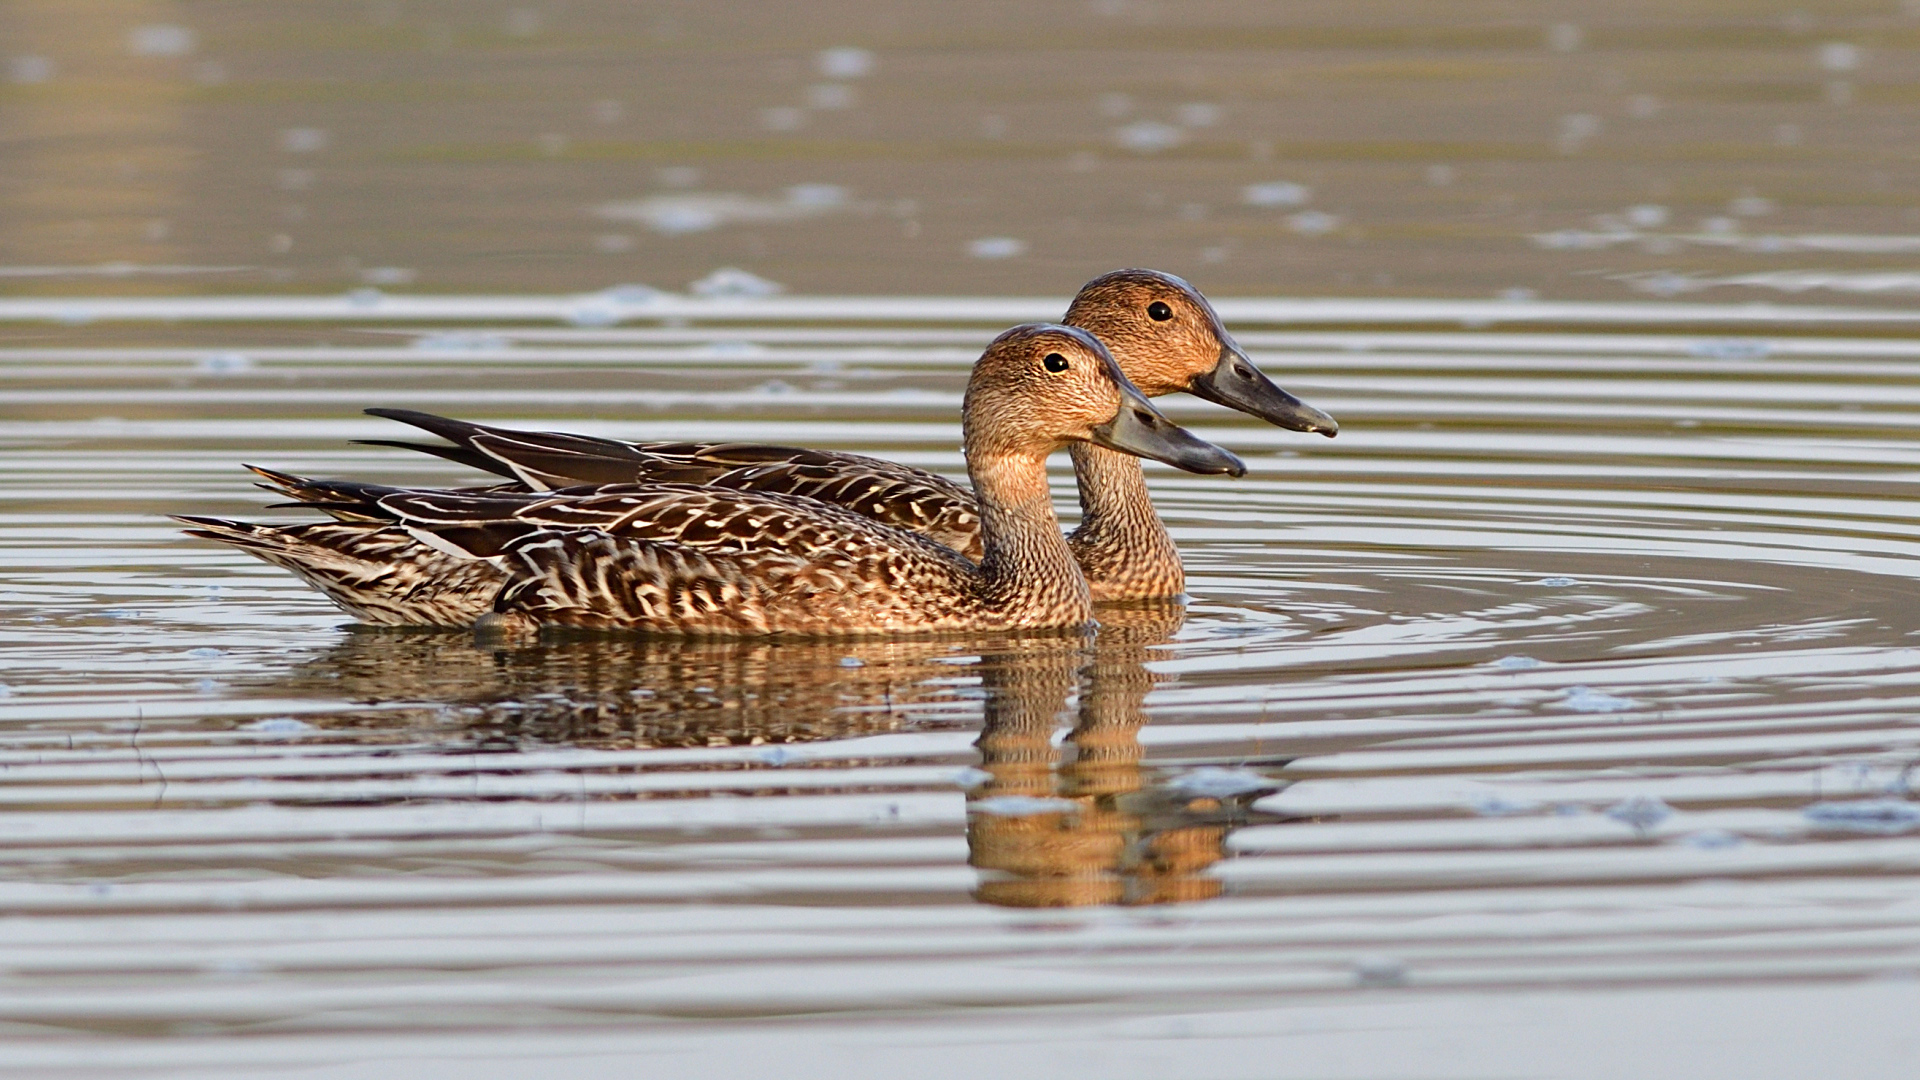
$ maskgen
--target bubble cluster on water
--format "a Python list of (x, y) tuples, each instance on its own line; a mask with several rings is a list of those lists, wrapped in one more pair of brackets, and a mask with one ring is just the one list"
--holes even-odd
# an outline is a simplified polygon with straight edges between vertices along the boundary
[(1154, 120), (1142, 120), (1114, 129), (1113, 140), (1121, 148), (1138, 154), (1154, 154), (1175, 148), (1185, 143), (1188, 137), (1186, 131), (1177, 126)]
[(1819, 827), (1870, 833), (1897, 833), (1920, 827), (1920, 804), (1898, 799), (1872, 799), (1866, 800), (1835, 801), (1816, 803), (1803, 809), (1804, 816)]
[(238, 374), (253, 370), (254, 361), (246, 354), (234, 352), (222, 352), (205, 355), (196, 362), (196, 369), (207, 374), (220, 375)]
[(1671, 818), (1675, 812), (1668, 804), (1657, 796), (1637, 795), (1626, 799), (1608, 808), (1604, 813), (1608, 817), (1641, 832), (1650, 830)]
[(1272, 792), (1283, 786), (1283, 782), (1249, 769), (1215, 766), (1202, 766), (1183, 771), (1170, 778), (1166, 785), (1169, 789), (1191, 798), (1234, 799)]
[(1312, 189), (1306, 185), (1289, 181), (1271, 181), (1248, 185), (1242, 188), (1242, 202), (1250, 206), (1263, 207), (1289, 207), (1305, 205), (1312, 197)]
[(190, 28), (176, 24), (157, 23), (136, 26), (127, 33), (127, 49), (133, 56), (148, 57), (182, 57), (194, 52), (197, 44), (197, 33)]
[(777, 295), (784, 292), (784, 285), (736, 267), (722, 267), (689, 284), (688, 291), (693, 295), (711, 299), (732, 298), (755, 298)]
[(316, 730), (313, 725), (293, 717), (282, 716), (266, 718), (241, 725), (241, 730), (265, 734), (285, 735), (306, 733)]
[(1610, 713), (1626, 711), (1636, 708), (1638, 703), (1632, 699), (1610, 694), (1582, 685), (1570, 688), (1565, 694), (1560, 703), (1562, 707), (1584, 713)]
[(1020, 256), (1027, 251), (1026, 241), (1009, 237), (987, 237), (970, 241), (967, 246), (968, 253), (975, 258), (993, 260), (1008, 259)]

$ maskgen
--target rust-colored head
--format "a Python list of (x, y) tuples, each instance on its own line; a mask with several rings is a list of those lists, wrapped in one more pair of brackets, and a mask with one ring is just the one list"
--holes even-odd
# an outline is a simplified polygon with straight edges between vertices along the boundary
[(1335, 435), (1339, 427), (1332, 417), (1304, 403), (1273, 384), (1235, 342), (1206, 298), (1180, 277), (1149, 269), (1123, 269), (1094, 278), (1078, 292), (1063, 321), (1092, 333), (1108, 347), (1123, 372), (1148, 397), (1186, 391), (1291, 429)]
[(1074, 442), (1086, 441), (1198, 472), (1239, 474), (1245, 470), (1236, 457), (1190, 434), (1162, 416), (1129, 381), (1101, 342), (1084, 330), (1053, 324), (1031, 324), (1010, 329), (992, 342), (973, 368), (963, 408), (964, 441), (969, 455), (1044, 455)]

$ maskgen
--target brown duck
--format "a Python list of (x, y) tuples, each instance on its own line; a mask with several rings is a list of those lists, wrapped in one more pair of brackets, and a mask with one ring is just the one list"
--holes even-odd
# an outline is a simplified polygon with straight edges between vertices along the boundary
[[(1239, 459), (1168, 422), (1130, 383), (1100, 341), (1081, 329), (1032, 324), (997, 337), (973, 368), (963, 407), (963, 437), (980, 517), (981, 557), (977, 564), (928, 537), (816, 499), (787, 494), (678, 484), (620, 485), (574, 494), (429, 492), (285, 478), (372, 537), (402, 530), (465, 566), (481, 560), (497, 565), (503, 578), (485, 623), (497, 631), (525, 631), (549, 625), (656, 632), (729, 635), (886, 633), (986, 629), (1032, 630), (1081, 626), (1093, 621), (1092, 595), (1053, 512), (1044, 463), (1050, 452), (1089, 441), (1118, 452), (1148, 455), (1189, 471), (1241, 474)], [(184, 518), (200, 534), (266, 556), (262, 527), (208, 518)], [(430, 578), (380, 582), (385, 592), (432, 590)], [(283, 546), (270, 561), (299, 561)], [(435, 561), (409, 556), (421, 568), (439, 572)]]
[[(869, 456), (770, 445), (727, 443), (631, 443), (590, 437), (489, 427), (408, 410), (368, 409), (371, 414), (409, 423), (449, 440), (450, 445), (381, 440), (376, 443), (426, 451), (490, 471), (535, 492), (589, 484), (672, 482), (805, 496), (839, 505), (931, 538), (978, 562), (983, 554), (979, 511), (971, 491), (937, 474)], [(1339, 428), (1333, 418), (1274, 385), (1235, 342), (1205, 297), (1181, 278), (1153, 270), (1131, 269), (1104, 274), (1083, 286), (1063, 322), (1089, 331), (1105, 343), (1128, 378), (1148, 397), (1186, 391), (1294, 430), (1334, 436)], [(1154, 510), (1139, 459), (1080, 442), (1071, 448), (1083, 514), (1069, 541), (1097, 601), (1175, 596), (1184, 591), (1184, 570), (1171, 538)]]

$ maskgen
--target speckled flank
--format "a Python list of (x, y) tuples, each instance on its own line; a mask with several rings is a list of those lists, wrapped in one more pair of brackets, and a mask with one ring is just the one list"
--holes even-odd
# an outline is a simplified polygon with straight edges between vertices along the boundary
[[(927, 537), (837, 504), (796, 494), (685, 484), (629, 484), (551, 493), (492, 490), (443, 492), (308, 479), (256, 469), (273, 487), (344, 519), (336, 524), (277, 529), (191, 518), (201, 536), (231, 543), (313, 581), (346, 610), (374, 622), (464, 626), (490, 610), (492, 627), (530, 629), (546, 625), (718, 635), (823, 634), (1072, 627), (1092, 621), (1092, 596), (1053, 512), (1044, 463), (1049, 453), (1087, 438), (1123, 406), (1123, 376), (1096, 338), (1069, 327), (1032, 326), (1001, 334), (976, 365), (963, 410), (963, 429), (981, 520), (979, 563)], [(890, 488), (880, 472), (837, 472), (803, 460), (789, 478), (815, 468), (820, 489), (881, 499)], [(1136, 394), (1128, 408), (1148, 408)]]

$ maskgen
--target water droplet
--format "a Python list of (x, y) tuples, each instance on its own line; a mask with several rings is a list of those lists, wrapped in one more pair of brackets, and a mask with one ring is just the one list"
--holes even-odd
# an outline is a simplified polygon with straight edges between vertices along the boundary
[(1287, 784), (1249, 769), (1212, 766), (1202, 766), (1185, 771), (1170, 779), (1167, 785), (1169, 789), (1189, 797), (1228, 799), (1250, 795), (1273, 793)]
[(1248, 205), (1266, 207), (1288, 207), (1304, 205), (1312, 198), (1312, 189), (1304, 184), (1287, 181), (1273, 181), (1248, 185), (1242, 188), (1242, 201)]
[(226, 375), (241, 373), (251, 370), (254, 365), (251, 357), (238, 353), (217, 353), (201, 357), (196, 363), (196, 369), (207, 374)]
[(34, 55), (22, 55), (9, 58), (8, 65), (8, 75), (11, 82), (24, 85), (44, 83), (52, 79), (58, 71), (58, 65), (49, 57)]
[(734, 299), (768, 297), (785, 291), (782, 285), (744, 270), (732, 267), (722, 267), (689, 284), (689, 292), (697, 296), (712, 299)]
[(806, 117), (802, 110), (794, 107), (781, 106), (763, 109), (760, 115), (762, 126), (771, 131), (780, 132), (789, 132), (796, 131), (804, 125)]
[(274, 717), (259, 720), (243, 725), (240, 730), (269, 734), (296, 734), (316, 730), (312, 725), (292, 717)]
[(1803, 815), (1818, 826), (1849, 831), (1877, 833), (1900, 833), (1920, 825), (1920, 805), (1895, 799), (1876, 799), (1817, 803), (1804, 808)]
[(872, 73), (875, 65), (875, 54), (866, 49), (848, 46), (842, 46), (822, 50), (815, 55), (816, 68), (821, 75), (828, 78), (841, 79), (863, 78)]
[(1723, 829), (1713, 829), (1689, 833), (1681, 841), (1691, 847), (1703, 850), (1722, 850), (1739, 846), (1745, 839), (1738, 834)]
[(1028, 249), (1024, 241), (1009, 237), (989, 237), (973, 240), (968, 245), (968, 253), (976, 258), (987, 259), (1005, 259), (1019, 256)]
[(1566, 692), (1562, 702), (1563, 706), (1576, 712), (1591, 713), (1609, 713), (1625, 711), (1635, 708), (1638, 704), (1632, 699), (1613, 695), (1584, 686), (1575, 686)]
[(1716, 339), (1694, 342), (1689, 351), (1696, 356), (1720, 359), (1752, 359), (1763, 358), (1769, 354), (1770, 348), (1768, 342), (1749, 339)]
[(1640, 204), (1627, 208), (1625, 216), (1629, 223), (1640, 228), (1653, 228), (1666, 224), (1671, 214), (1667, 207), (1655, 204)]
[(1542, 666), (1542, 662), (1530, 656), (1516, 654), (1507, 656), (1495, 661), (1495, 666), (1505, 670), (1515, 671), (1536, 669)]
[(1839, 42), (1831, 42), (1819, 46), (1816, 55), (1817, 63), (1824, 70), (1832, 72), (1846, 72), (1855, 70), (1860, 66), (1863, 56), (1861, 49), (1849, 43)]
[(361, 272), (361, 279), (369, 285), (403, 285), (412, 283), (417, 278), (417, 273), (414, 269), (401, 267), (384, 266), (367, 268)]
[(967, 806), (967, 812), (996, 816), (1017, 817), (1074, 812), (1083, 809), (1079, 803), (1064, 798), (1011, 795), (991, 797), (970, 802)]
[(1523, 815), (1537, 812), (1542, 808), (1540, 803), (1528, 800), (1509, 799), (1496, 794), (1488, 793), (1476, 796), (1469, 805), (1477, 815), (1488, 817), (1502, 817)]
[(756, 760), (764, 764), (774, 767), (781, 767), (800, 759), (801, 755), (787, 747), (778, 745), (763, 748), (754, 755)]
[(838, 208), (846, 205), (849, 201), (847, 189), (839, 185), (814, 183), (789, 186), (784, 193), (788, 206), (814, 211)]
[(956, 787), (966, 790), (978, 787), (992, 780), (994, 775), (984, 770), (973, 767), (964, 767), (950, 774), (948, 778)]
[(1316, 210), (1308, 210), (1288, 216), (1287, 226), (1295, 233), (1305, 236), (1318, 236), (1332, 231), (1341, 224), (1341, 219), (1337, 216)]
[(1209, 127), (1218, 124), (1222, 117), (1222, 109), (1217, 105), (1209, 103), (1190, 103), (1180, 106), (1176, 115), (1181, 124), (1188, 127)]
[(174, 24), (149, 24), (136, 27), (127, 34), (127, 46), (130, 53), (137, 56), (160, 57), (178, 57), (190, 54), (196, 46), (196, 33), (187, 27)]
[(282, 150), (292, 153), (308, 153), (317, 152), (326, 148), (331, 140), (328, 130), (312, 127), (296, 127), (284, 129), (280, 132), (279, 140)]
[(1156, 121), (1140, 121), (1117, 129), (1113, 133), (1114, 140), (1121, 148), (1137, 153), (1149, 154), (1161, 152), (1178, 146), (1185, 142), (1187, 137), (1183, 130), (1172, 125)]
[(1658, 797), (1645, 795), (1635, 795), (1616, 804), (1605, 811), (1607, 817), (1643, 832), (1655, 827), (1673, 816), (1674, 810)]
[(1357, 985), (1372, 988), (1401, 986), (1406, 982), (1407, 970), (1405, 963), (1397, 958), (1379, 955), (1357, 957), (1353, 965), (1354, 978)]

